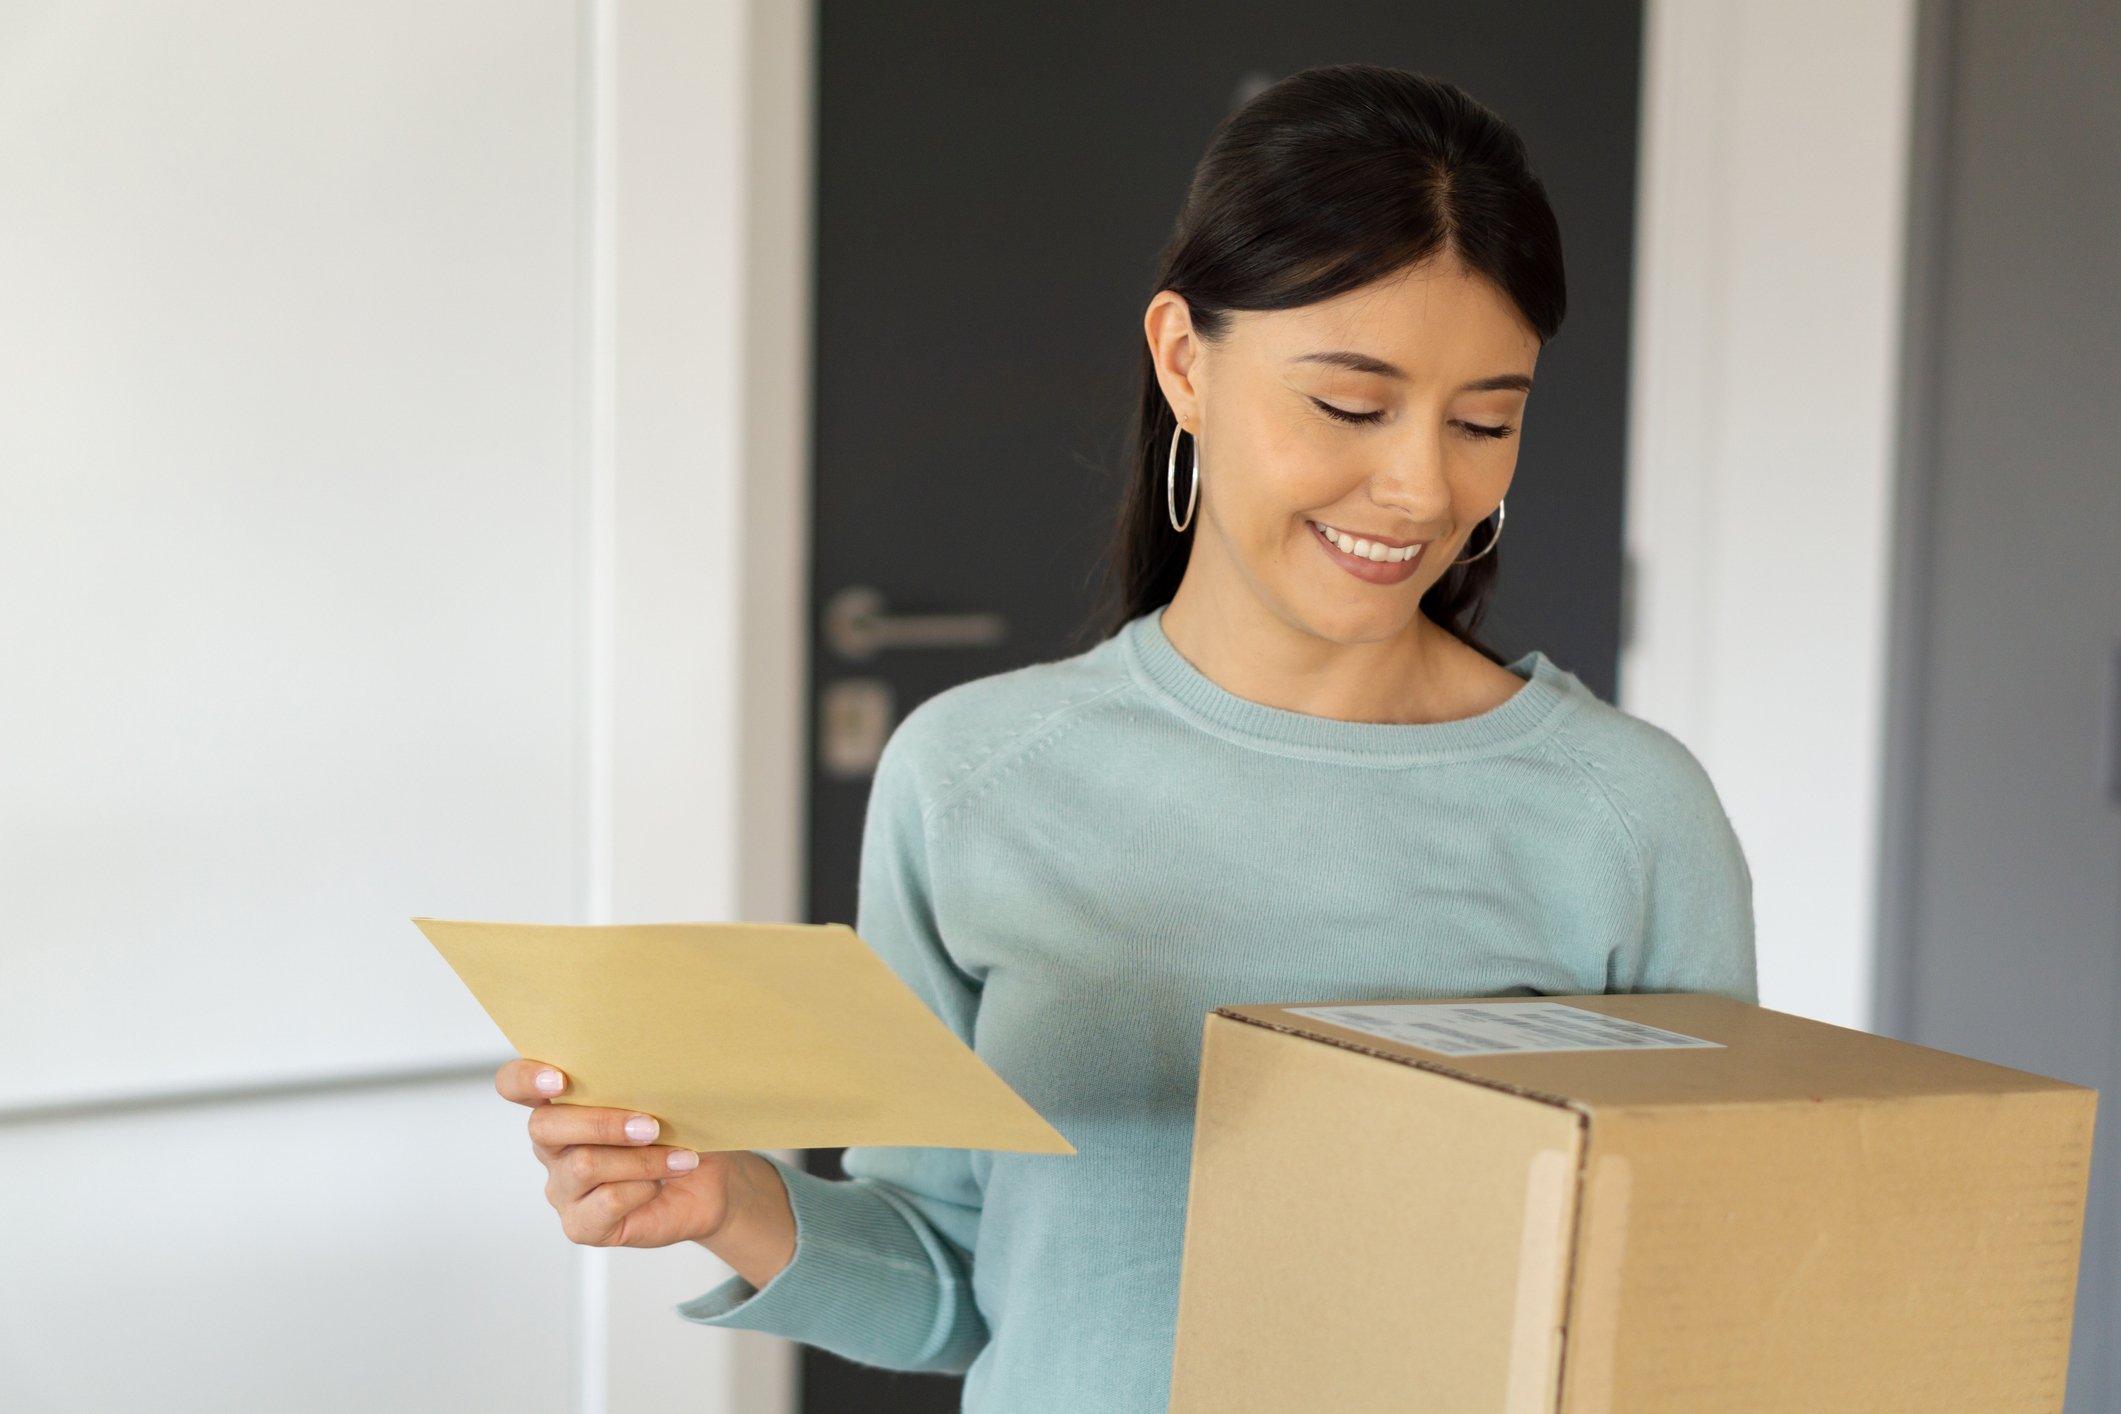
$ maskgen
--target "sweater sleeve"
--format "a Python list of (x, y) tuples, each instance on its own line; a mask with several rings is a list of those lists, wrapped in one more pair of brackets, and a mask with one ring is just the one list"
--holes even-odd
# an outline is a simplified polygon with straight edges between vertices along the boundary
[(1647, 735), (1648, 749), (1639, 769), (1619, 771), (1621, 805), (1633, 836), (1642, 891), (1642, 924), (1634, 947), (1615, 956), (1611, 992), (1707, 992), (1758, 1005), (1752, 875), (1739, 839), (1706, 770), (1683, 742), (1654, 726)]
[[(843, 1150), (844, 1180), (827, 1179), (766, 1153), (787, 1188), (798, 1231), (794, 1257), (761, 1289), (739, 1275), (673, 1309), (696, 1324), (763, 1331), (808, 1344), (861, 1364), (897, 1370), (963, 1373), (990, 1336), (969, 1283), (983, 1195), (964, 1148), (856, 1146)], [(929, 871), (925, 814), (908, 736), (911, 714), (888, 739), (871, 785), (861, 846), (856, 932), (969, 1047), (978, 989), (951, 959), (940, 936)]]

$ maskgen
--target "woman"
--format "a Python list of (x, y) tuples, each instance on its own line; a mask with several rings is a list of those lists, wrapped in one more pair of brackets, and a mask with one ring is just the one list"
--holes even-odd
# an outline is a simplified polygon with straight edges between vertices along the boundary
[(1508, 664), (1477, 639), (1538, 351), (1559, 327), (1566, 302), (1558, 227), (1515, 133), (1455, 87), (1404, 71), (1350, 64), (1302, 71), (1265, 90), (1221, 125), (1195, 176), (1146, 312), (1136, 468), (1115, 541), (1116, 627), (1087, 651), (955, 686), (912, 711), (888, 740), (868, 799), (856, 931), (958, 1034), (1073, 1142), (1074, 1156), (878, 1146), (846, 1150), (842, 1182), (752, 1152), (675, 1156), (697, 1166), (671, 1179), (651, 1120), (629, 1137), (623, 1111), (544, 1105), (531, 1060), (503, 1067), (498, 1088), (523, 1104), (569, 1237), (601, 1246), (701, 1241), (738, 1274), (676, 1310), (695, 1323), (775, 1332), (878, 1367), (966, 1372), (963, 1408), (993, 1414), (1159, 1414), (1167, 1407), (1201, 1031), (1207, 1011), (1225, 1003), (1701, 990), (1756, 1002), (1750, 872), (1710, 780), (1679, 741), (1607, 704), (1536, 650)]

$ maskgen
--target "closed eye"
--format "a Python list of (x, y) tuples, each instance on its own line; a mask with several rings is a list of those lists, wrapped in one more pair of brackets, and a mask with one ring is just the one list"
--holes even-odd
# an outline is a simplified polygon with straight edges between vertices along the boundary
[[(1359, 414), (1342, 409), (1316, 398), (1310, 398), (1312, 402), (1323, 412), (1339, 421), (1357, 424), (1368, 424), (1380, 421), (1383, 416), (1382, 411)], [(1497, 439), (1509, 436), (1515, 429), (1514, 424), (1488, 425), (1462, 422), (1457, 425), (1466, 429), (1466, 434), (1471, 438), (1479, 440)]]
[(1321, 411), (1338, 420), (1350, 423), (1373, 423), (1380, 420), (1383, 415), (1381, 411), (1362, 414), (1355, 414), (1315, 398), (1310, 399)]

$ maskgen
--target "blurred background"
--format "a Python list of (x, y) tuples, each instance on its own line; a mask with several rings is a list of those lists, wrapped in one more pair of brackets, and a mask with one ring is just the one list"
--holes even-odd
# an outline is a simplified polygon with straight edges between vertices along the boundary
[[(1522, 131), (1562, 222), (1573, 298), (1524, 439), (1489, 639), (1509, 657), (1534, 647), (1688, 743), (1714, 777), (1755, 873), (1762, 1004), (2115, 1091), (2121, 1070), (2121, 144), (2121, 7), (2108, 0), (1725, 0), (1470, 5), (764, 0), (10, 0), (0, 15), (0, 1407), (13, 1411), (954, 1411), (956, 1380), (862, 1370), (772, 1337), (691, 1326), (669, 1309), (729, 1275), (704, 1249), (583, 1250), (562, 1236), (516, 1108), (491, 1090), (507, 1044), (409, 920), (414, 915), (542, 921), (850, 921), (868, 771), (895, 721), (942, 687), (1083, 647), (1124, 458), (1121, 437), (1154, 259), (1214, 124), (1260, 86), (1306, 65), (1362, 59), (1454, 80)], [(2121, 1189), (2111, 1120), (2099, 1133), (2072, 1356), (2069, 1414), (2121, 1409)]]

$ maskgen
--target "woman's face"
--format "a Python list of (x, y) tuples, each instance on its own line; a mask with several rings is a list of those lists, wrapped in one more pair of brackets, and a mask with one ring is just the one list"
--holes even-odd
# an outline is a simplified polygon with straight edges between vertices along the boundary
[[(1467, 549), (1468, 542), (1506, 494), (1513, 472), (1539, 340), (1505, 295), (1448, 256), (1314, 305), (1283, 311), (1235, 312), (1226, 339), (1212, 347), (1192, 332), (1183, 298), (1166, 290), (1152, 300), (1145, 322), (1163, 390), (1181, 423), (1196, 437), (1203, 475), (1185, 581), (1215, 599), (1247, 592), (1292, 627), (1339, 641), (1373, 641), (1403, 634), (1418, 616), (1421, 597)], [(1392, 547), (1421, 543), (1411, 559), (1356, 557), (1330, 543), (1321, 527)], [(1183, 520), (1191, 481), (1191, 439), (1181, 444), (1176, 503)]]

